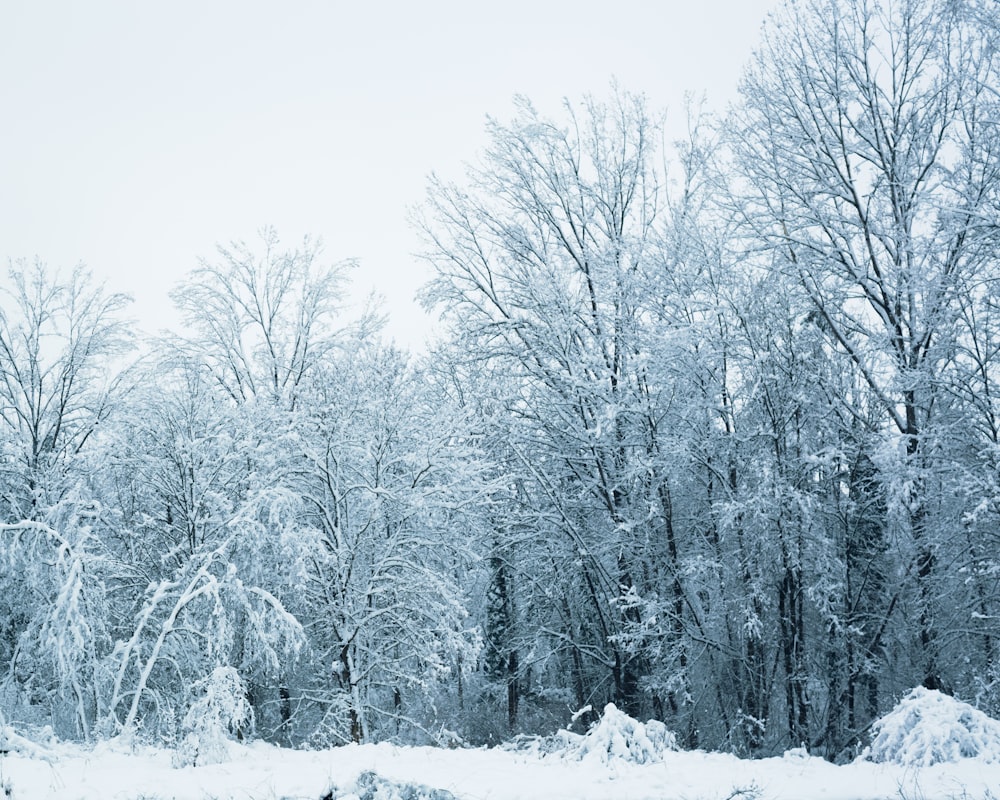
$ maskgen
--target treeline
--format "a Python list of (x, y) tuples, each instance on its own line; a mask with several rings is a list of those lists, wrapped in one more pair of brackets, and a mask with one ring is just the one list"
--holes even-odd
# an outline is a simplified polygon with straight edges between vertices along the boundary
[(834, 760), (852, 756), (871, 722), (915, 684), (949, 691), (995, 715), (1000, 713), (1000, 371), (1000, 93), (997, 10), (985, 2), (818, 0), (788, 5), (769, 21), (735, 107), (721, 118), (692, 109), (686, 140), (665, 147), (660, 124), (643, 99), (618, 89), (547, 119), (522, 99), (511, 122), (489, 121), (490, 146), (460, 185), (432, 180), (418, 221), (435, 274), (422, 299), (440, 312), (448, 333), (429, 353), (413, 357), (379, 343), (377, 313), (340, 322), (349, 264), (326, 265), (314, 241), (287, 250), (269, 230), (251, 245), (233, 244), (196, 269), (171, 297), (186, 320), (183, 333), (144, 343), (134, 364), (124, 298), (92, 285), (82, 270), (61, 281), (41, 266), (15, 262), (0, 315), (0, 509), (0, 708), (8, 719), (87, 737), (137, 729), (170, 740), (198, 728), (191, 707), (228, 716), (234, 731), (294, 744), (386, 739), (491, 742), (566, 725), (575, 711), (613, 701), (633, 716), (664, 720), (685, 745), (764, 755), (803, 745)]

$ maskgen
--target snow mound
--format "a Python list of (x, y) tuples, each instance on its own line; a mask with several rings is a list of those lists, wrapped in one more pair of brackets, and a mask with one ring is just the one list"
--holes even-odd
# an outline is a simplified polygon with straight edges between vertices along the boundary
[(371, 771), (361, 773), (353, 784), (343, 787), (333, 787), (320, 800), (457, 800), (451, 792), (414, 783), (398, 782), (388, 780)]
[(914, 689), (887, 714), (873, 724), (874, 737), (870, 746), (862, 752), (860, 759), (881, 763), (892, 763), (907, 766), (928, 766), (940, 763), (953, 763), (965, 759), (978, 759), (986, 763), (1000, 762), (1000, 723), (970, 705), (937, 691), (919, 687)]
[(798, 747), (785, 751), (782, 757), (784, 760), (792, 762), (804, 762), (812, 758), (806, 747)]
[[(56, 757), (50, 749), (16, 733), (12, 727), (0, 724), (0, 755), (11, 753), (17, 754), (29, 758), (53, 763)], [(51, 739), (51, 732), (48, 733)]]
[(640, 764), (656, 763), (662, 760), (664, 753), (678, 750), (676, 738), (661, 721), (651, 720), (644, 724), (622, 712), (614, 704), (608, 703), (601, 718), (585, 735), (568, 742), (563, 754), (566, 759), (596, 761), (607, 764), (616, 761)]

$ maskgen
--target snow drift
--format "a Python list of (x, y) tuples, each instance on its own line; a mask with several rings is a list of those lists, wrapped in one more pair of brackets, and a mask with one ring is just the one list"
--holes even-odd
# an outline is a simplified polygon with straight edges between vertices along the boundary
[(919, 687), (914, 689), (887, 714), (873, 724), (874, 735), (871, 745), (862, 752), (860, 759), (881, 763), (890, 763), (908, 766), (929, 766), (940, 763), (953, 763), (965, 759), (977, 759), (987, 763), (1000, 762), (1000, 723), (968, 704), (935, 690)]

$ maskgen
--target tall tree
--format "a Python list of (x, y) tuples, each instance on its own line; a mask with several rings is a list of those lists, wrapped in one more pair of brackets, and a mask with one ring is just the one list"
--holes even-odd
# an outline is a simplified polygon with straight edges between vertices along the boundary
[(131, 344), (131, 333), (122, 315), (129, 298), (103, 290), (81, 265), (65, 279), (38, 261), (11, 263), (1, 289), (4, 299), (0, 306), (0, 441), (3, 451), (0, 474), (0, 666), (5, 695), (28, 707), (39, 703), (50, 711), (62, 731), (88, 736), (102, 705), (97, 666), (108, 642), (108, 621), (101, 593), (103, 566), (96, 534), (102, 514), (101, 501), (90, 481), (97, 470), (95, 452), (101, 426), (107, 423), (123, 397), (121, 364)]
[(912, 568), (917, 594), (920, 679), (930, 686), (942, 686), (940, 629), (934, 599), (937, 542), (929, 521), (928, 472), (941, 372), (965, 292), (993, 262), (981, 245), (998, 182), (988, 154), (996, 147), (983, 87), (997, 84), (995, 61), (955, 4), (925, 0), (890, 3), (820, 0), (789, 6), (773, 18), (743, 85), (744, 104), (737, 126), (737, 150), (747, 187), (743, 200), (748, 224), (772, 247), (776, 266), (794, 278), (806, 292), (832, 347), (855, 368), (880, 405), (885, 422), (894, 428), (904, 449), (894, 491), (915, 551)]
[(567, 103), (563, 120), (543, 118), (526, 100), (519, 100), (517, 117), (509, 124), (489, 121), (490, 145), (479, 168), (470, 171), (467, 188), (432, 182), (423, 226), (437, 275), (427, 289), (427, 300), (444, 308), (469, 351), (508, 370), (515, 388), (508, 410), (518, 421), (506, 446), (524, 477), (519, 490), (536, 516), (535, 529), (549, 541), (549, 553), (537, 566), (550, 565), (554, 575), (543, 579), (559, 591), (543, 601), (553, 616), (548, 628), (567, 663), (578, 706), (605, 696), (638, 714), (644, 699), (642, 655), (629, 648), (621, 637), (638, 606), (615, 599), (634, 596), (649, 554), (645, 526), (664, 528), (663, 485), (647, 465), (664, 388), (649, 376), (647, 342), (650, 320), (649, 278), (658, 265), (654, 256), (661, 181), (654, 156), (657, 129), (642, 98), (618, 91), (607, 105), (588, 99), (578, 109)]
[(233, 669), (241, 688), (255, 711), (269, 699), (254, 694), (258, 688), (273, 690), (304, 641), (300, 623), (283, 607), (284, 573), (279, 567), (290, 555), (284, 547), (287, 529), (294, 529), (294, 503), (288, 498), (279, 470), (269, 469), (283, 440), (281, 428), (270, 427), (272, 438), (263, 444), (258, 419), (218, 390), (197, 363), (179, 363), (175, 354), (149, 371), (143, 391), (134, 394), (130, 418), (122, 422), (107, 461), (104, 480), (107, 502), (116, 502), (117, 524), (105, 532), (105, 549), (118, 568), (106, 578), (106, 594), (115, 612), (115, 636), (106, 724), (111, 729), (138, 725), (171, 736), (196, 697), (191, 693), (218, 669)]
[(306, 674), (308, 697), (322, 709), (319, 734), (333, 740), (362, 742), (390, 734), (433, 734), (431, 726), (443, 724), (434, 709), (445, 695), (457, 692), (461, 704), (464, 672), (476, 665), (477, 639), (469, 625), (463, 575), (468, 571), (473, 537), (467, 536), (470, 505), (483, 497), (474, 473), (465, 470), (445, 403), (424, 393), (421, 376), (399, 352), (361, 343), (348, 356), (328, 365), (308, 395), (308, 411), (299, 427), (294, 486), (304, 505), (302, 516), (307, 546), (299, 553), (304, 581), (299, 602), (312, 642), (312, 659)]

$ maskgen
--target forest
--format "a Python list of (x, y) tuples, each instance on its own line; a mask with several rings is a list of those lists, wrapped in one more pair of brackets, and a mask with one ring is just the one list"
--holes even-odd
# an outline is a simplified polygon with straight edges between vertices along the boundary
[(683, 746), (762, 757), (800, 746), (836, 762), (856, 756), (871, 723), (916, 685), (940, 690), (1000, 716), (1000, 11), (989, 0), (815, 0), (788, 3), (768, 20), (733, 107), (716, 113), (692, 101), (684, 140), (666, 142), (662, 112), (619, 85), (546, 116), (519, 97), (509, 119), (489, 118), (487, 148), (458, 183), (432, 177), (414, 217), (433, 276), (419, 299), (441, 317), (438, 342), (415, 354), (383, 342), (378, 307), (351, 313), (344, 304), (353, 264), (332, 259), (314, 238), (289, 246), (270, 228), (206, 257), (170, 295), (184, 327), (143, 339), (128, 316), (128, 300), (80, 267), (67, 273), (35, 260), (11, 260), (0, 307), (0, 719), (88, 741), (125, 732), (177, 744), (220, 714), (232, 735), (299, 747), (374, 741), (491, 744), (589, 721), (610, 701), (635, 718), (661, 720)]

